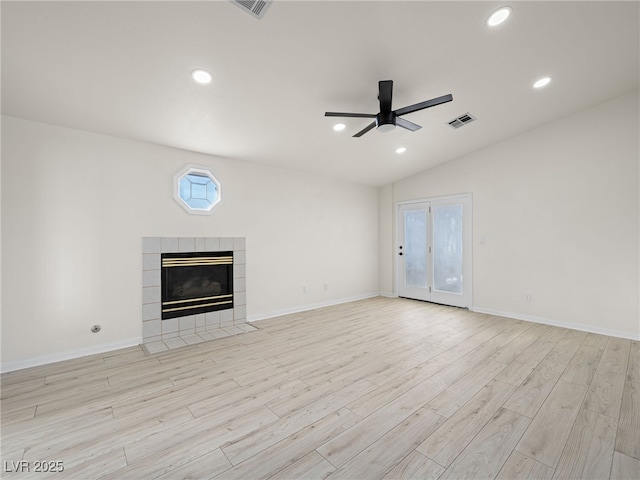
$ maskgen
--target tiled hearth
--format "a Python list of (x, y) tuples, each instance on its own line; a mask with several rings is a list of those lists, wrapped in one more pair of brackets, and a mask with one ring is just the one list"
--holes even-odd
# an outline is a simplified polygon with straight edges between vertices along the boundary
[[(155, 353), (232, 335), (244, 333), (256, 329), (246, 321), (246, 242), (244, 237), (143, 237), (142, 288), (142, 308), (143, 346), (148, 353)], [(230, 309), (192, 315), (165, 320), (161, 320), (161, 253), (197, 252), (214, 252), (216, 251), (233, 251), (233, 288), (234, 308)]]

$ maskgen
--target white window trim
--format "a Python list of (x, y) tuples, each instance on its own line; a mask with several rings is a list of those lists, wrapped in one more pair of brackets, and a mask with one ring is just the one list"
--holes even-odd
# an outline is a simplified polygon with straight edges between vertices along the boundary
[[(173, 176), (173, 196), (176, 201), (187, 213), (195, 215), (211, 215), (214, 209), (221, 203), (222, 197), (222, 190), (221, 183), (216, 175), (207, 167), (191, 164), (186, 166)], [(180, 196), (180, 179), (186, 175), (192, 173), (204, 175), (210, 178), (217, 188), (217, 199), (206, 209), (199, 209), (190, 207)]]

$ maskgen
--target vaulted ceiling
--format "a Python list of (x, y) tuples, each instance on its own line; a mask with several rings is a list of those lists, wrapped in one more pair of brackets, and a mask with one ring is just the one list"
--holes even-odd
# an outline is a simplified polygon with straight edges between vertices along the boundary
[[(628, 2), (509, 2), (513, 12), (505, 23), (491, 29), (484, 22), (503, 2), (359, 1), (274, 1), (262, 19), (256, 19), (228, 1), (61, 2), (2, 1), (2, 114), (236, 159), (256, 161), (372, 185), (384, 185), (639, 88), (639, 2)], [(351, 138), (371, 120), (325, 118), (324, 111), (378, 113), (378, 80), (394, 80), (393, 109), (450, 93), (454, 101), (403, 117), (424, 127), (414, 133), (398, 128), (386, 134), (373, 130), (360, 138)], [(195, 84), (190, 75), (196, 67), (211, 71), (214, 80), (208, 85)], [(469, 111), (478, 121), (453, 130), (447, 122)], [(531, 85), (543, 75), (553, 78), (547, 87), (535, 90)], [(341, 133), (332, 128), (339, 120), (347, 126)], [(394, 152), (401, 145), (408, 150), (400, 155)]]

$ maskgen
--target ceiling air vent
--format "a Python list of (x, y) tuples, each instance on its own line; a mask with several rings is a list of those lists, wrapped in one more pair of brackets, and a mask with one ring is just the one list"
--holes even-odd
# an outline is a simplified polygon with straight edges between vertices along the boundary
[(270, 4), (272, 3), (272, 0), (229, 0), (234, 4), (251, 15), (259, 19), (263, 17)]
[(448, 122), (448, 125), (455, 129), (459, 128), (463, 126), (476, 120), (477, 118), (467, 112), (451, 121)]

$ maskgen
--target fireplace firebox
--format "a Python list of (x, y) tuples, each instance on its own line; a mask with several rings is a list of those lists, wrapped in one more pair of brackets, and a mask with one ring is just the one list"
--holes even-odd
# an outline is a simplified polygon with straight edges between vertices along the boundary
[(162, 305), (161, 316), (162, 320), (220, 310), (229, 309), (234, 307), (233, 290), (233, 251), (217, 251), (211, 252), (177, 253), (162, 253), (161, 258), (161, 283)]

